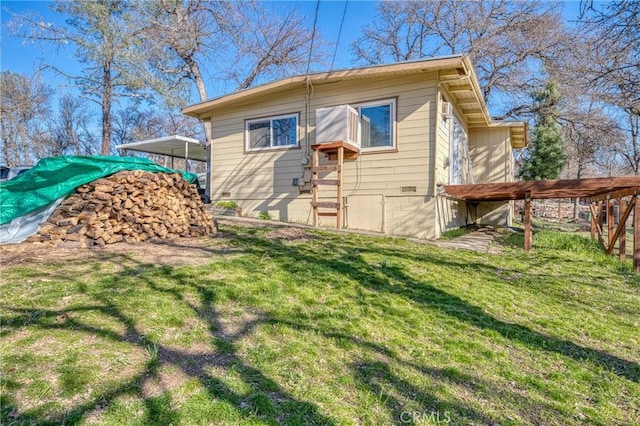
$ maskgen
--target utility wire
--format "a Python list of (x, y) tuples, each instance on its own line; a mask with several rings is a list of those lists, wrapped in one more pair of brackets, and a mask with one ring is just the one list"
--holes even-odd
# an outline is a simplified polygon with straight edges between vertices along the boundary
[(334, 63), (338, 48), (342, 30), (346, 14), (347, 7), (348, 3), (348, 0), (345, 0), (345, 2), (343, 12), (336, 43), (330, 69), (330, 71), (332, 71), (334, 66)]
[(316, 30), (320, 0), (317, 0), (314, 17), (314, 21), (313, 26), (307, 66), (306, 75), (305, 105), (305, 137), (306, 141), (305, 156), (308, 158), (310, 150), (309, 132), (309, 121), (310, 101), (313, 89), (309, 75), (310, 67)]
[(316, 32), (316, 28), (318, 16), (318, 12), (320, 3), (320, 0), (317, 0), (315, 11), (314, 21), (313, 26), (312, 32), (311, 43), (309, 51), (308, 61), (306, 74), (308, 76), (310, 69), (310, 63), (311, 61), (314, 42)]

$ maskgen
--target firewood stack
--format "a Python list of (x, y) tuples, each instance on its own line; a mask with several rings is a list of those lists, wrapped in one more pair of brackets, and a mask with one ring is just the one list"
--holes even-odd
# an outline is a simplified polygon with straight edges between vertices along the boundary
[(137, 170), (135, 171), (123, 171), (76, 188), (76, 192), (61, 203), (47, 221), (41, 227), (38, 233), (26, 240), (32, 242), (45, 242), (80, 247), (111, 244), (119, 242), (136, 243), (152, 238), (169, 239), (203, 236), (216, 231), (213, 217), (202, 202), (195, 185), (190, 184), (179, 174), (154, 173)]

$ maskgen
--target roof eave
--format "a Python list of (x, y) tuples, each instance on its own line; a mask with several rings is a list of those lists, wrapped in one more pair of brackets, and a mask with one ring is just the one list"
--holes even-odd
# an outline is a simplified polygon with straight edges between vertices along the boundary
[(203, 114), (219, 107), (256, 96), (279, 92), (297, 87), (303, 87), (309, 82), (313, 84), (366, 77), (382, 76), (396, 73), (427, 72), (443, 69), (459, 67), (466, 58), (461, 55), (454, 55), (430, 59), (399, 63), (378, 65), (309, 74), (290, 77), (215, 98), (188, 106), (182, 109), (182, 113), (192, 117), (203, 118)]

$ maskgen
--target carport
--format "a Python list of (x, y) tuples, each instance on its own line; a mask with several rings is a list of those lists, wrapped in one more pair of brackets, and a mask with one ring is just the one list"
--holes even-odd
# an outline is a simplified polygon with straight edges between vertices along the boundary
[[(589, 200), (591, 213), (591, 235), (593, 239), (597, 236), (603, 249), (608, 255), (612, 255), (617, 241), (621, 261), (626, 259), (626, 223), (633, 212), (633, 261), (635, 271), (640, 272), (640, 200), (640, 176), (627, 176), (623, 177), (564, 180), (532, 181), (460, 185), (443, 185), (444, 195), (472, 204), (489, 201), (525, 200), (524, 219), (524, 249), (530, 252), (532, 244), (532, 199), (583, 198)], [(608, 233), (605, 241), (603, 229), (603, 212), (607, 212), (607, 218), (613, 217), (614, 203), (618, 203), (621, 214), (617, 228), (612, 220), (607, 220)]]
[(173, 169), (173, 158), (185, 158), (186, 170), (189, 171), (188, 160), (193, 160), (207, 162), (206, 146), (196, 139), (177, 135), (165, 137), (118, 145), (115, 147), (126, 155), (127, 151), (134, 151), (162, 155), (169, 156), (172, 160), (171, 166)]

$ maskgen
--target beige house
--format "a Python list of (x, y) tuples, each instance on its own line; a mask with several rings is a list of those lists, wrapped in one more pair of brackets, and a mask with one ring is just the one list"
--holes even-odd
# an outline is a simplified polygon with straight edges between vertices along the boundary
[[(288, 78), (186, 107), (183, 113), (211, 123), (210, 158), (210, 196), (213, 201), (232, 200), (241, 205), (243, 215), (254, 217), (265, 211), (275, 220), (313, 224), (315, 210), (321, 226), (335, 227), (338, 214), (344, 227), (422, 238), (436, 238), (443, 232), (472, 222), (510, 224), (511, 209), (504, 203), (486, 203), (471, 205), (440, 195), (442, 184), (513, 181), (513, 149), (526, 146), (526, 124), (522, 122), (497, 122), (490, 119), (472, 64), (466, 56), (451, 56), (418, 61), (319, 73)], [(342, 167), (330, 167), (339, 161), (335, 150), (323, 150), (324, 143), (345, 145)], [(314, 147), (318, 154), (320, 166), (312, 170)], [(318, 205), (330, 208), (323, 211)]]

